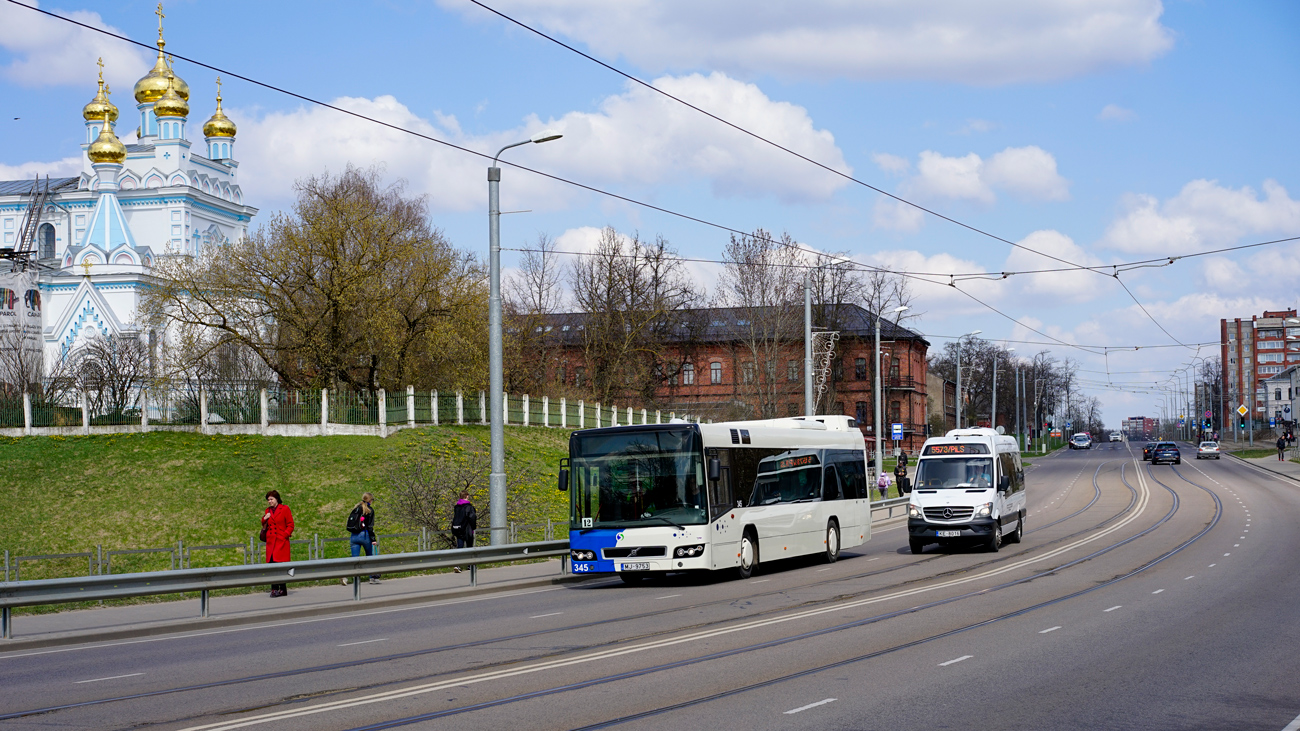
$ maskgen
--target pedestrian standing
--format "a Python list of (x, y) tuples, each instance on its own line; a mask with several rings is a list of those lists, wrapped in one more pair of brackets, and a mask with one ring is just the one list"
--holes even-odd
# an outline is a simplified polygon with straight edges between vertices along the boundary
[[(363, 549), (367, 557), (379, 554), (379, 546), (375, 529), (375, 512), (373, 508), (373, 495), (367, 492), (363, 494), (361, 500), (348, 516), (347, 529), (350, 534), (350, 547), (352, 557), (358, 557)], [(379, 584), (379, 574), (374, 574), (369, 577), (369, 584)], [(348, 585), (348, 581), (346, 577), (341, 581), (344, 586)]]
[(905, 456), (900, 458), (894, 470), (895, 483), (898, 487), (899, 497), (910, 492), (910, 487), (908, 483), (908, 474)]
[(1286, 461), (1284, 456), (1287, 443), (1285, 436), (1278, 438), (1277, 444), (1278, 454), (1278, 461)]
[(882, 500), (886, 500), (890, 484), (890, 478), (888, 474), (882, 471), (879, 476), (877, 483), (878, 491)]
[[(455, 540), (456, 548), (468, 548), (473, 547), (474, 535), (477, 525), (476, 509), (470, 500), (467, 491), (462, 491), (455, 505), (452, 520), (452, 534)], [(461, 572), (460, 566), (456, 566), (453, 570), (457, 573)]]
[[(291, 558), (289, 541), (294, 529), (294, 524), (291, 511), (287, 505), (283, 504), (280, 494), (275, 490), (270, 490), (266, 494), (267, 507), (262, 517), (262, 539), (266, 545), (266, 563), (290, 562)], [(287, 595), (287, 584), (272, 584), (270, 597), (281, 597)]]

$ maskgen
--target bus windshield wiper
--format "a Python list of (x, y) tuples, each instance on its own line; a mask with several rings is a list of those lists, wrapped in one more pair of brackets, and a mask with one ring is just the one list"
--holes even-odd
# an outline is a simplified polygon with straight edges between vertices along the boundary
[(684, 526), (680, 525), (679, 524), (664, 517), (655, 515), (657, 516), (648, 516), (647, 518), (643, 518), (643, 520), (657, 520), (662, 521), (680, 530), (686, 530)]

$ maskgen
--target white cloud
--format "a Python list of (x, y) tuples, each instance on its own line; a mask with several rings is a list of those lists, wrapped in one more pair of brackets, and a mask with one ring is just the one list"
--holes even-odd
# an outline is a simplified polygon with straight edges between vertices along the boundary
[(873, 225), (877, 228), (897, 231), (905, 233), (913, 233), (920, 230), (924, 224), (924, 213), (916, 207), (891, 199), (881, 196), (876, 201), (873, 208)]
[(63, 177), (74, 177), (79, 175), (82, 169), (82, 161), (80, 157), (69, 157), (60, 160), (48, 162), (33, 161), (14, 165), (0, 164), (0, 179), (7, 180), (24, 180), (33, 178), (38, 175), (42, 176)]
[[(917, 311), (908, 314), (940, 321), (969, 315), (972, 310), (984, 312), (983, 308), (950, 284), (944, 275), (986, 270), (984, 265), (945, 253), (929, 255), (913, 250), (887, 250), (856, 258), (864, 263), (893, 270), (926, 274), (908, 279), (915, 298), (912, 306)], [(998, 282), (981, 279), (958, 281), (958, 287), (986, 302), (997, 301), (1005, 290)]]
[(1132, 110), (1121, 107), (1115, 104), (1107, 104), (1096, 117), (1103, 121), (1116, 121), (1118, 122), (1129, 121), (1136, 118), (1136, 113)]
[(988, 132), (998, 127), (996, 123), (991, 121), (980, 119), (969, 119), (965, 125), (958, 131), (958, 134), (965, 135), (983, 133)]
[(1069, 182), (1058, 174), (1055, 157), (1036, 146), (1008, 148), (990, 157), (985, 163), (983, 176), (989, 185), (1006, 189), (1024, 198), (1032, 200), (1061, 201), (1069, 199)]
[(910, 161), (905, 158), (887, 153), (873, 153), (872, 159), (882, 171), (890, 174), (899, 175), (904, 174), (910, 170)]
[[(1057, 80), (1112, 68), (1146, 63), (1167, 51), (1173, 45), (1173, 34), (1159, 22), (1163, 8), (1160, 0), (1100, 0), (1084, 3), (1067, 0), (1003, 0), (993, 3), (944, 0), (922, 3), (893, 0), (810, 0), (800, 3), (757, 3), (726, 0), (704, 3), (681, 0), (634, 0), (612, 3), (601, 0), (498, 0), (493, 7), (522, 21), (588, 45), (596, 54), (613, 59), (621, 57), (652, 71), (710, 68), (737, 74), (769, 74), (818, 78), (923, 79), (979, 84), (995, 84)], [(493, 17), (463, 0), (440, 0), (441, 4), (476, 21)]]
[(1284, 188), (1274, 180), (1263, 182), (1263, 197), (1249, 186), (1236, 189), (1222, 187), (1214, 181), (1201, 179), (1190, 182), (1175, 196), (1162, 203), (1151, 195), (1129, 195), (1124, 200), (1125, 212), (1109, 226), (1102, 240), (1103, 246), (1131, 253), (1174, 255), (1189, 253), (1211, 246), (1230, 245), (1247, 235), (1294, 234), (1300, 232), (1300, 201), (1292, 199)]
[[(117, 92), (116, 102), (120, 108), (130, 103), (130, 92), (134, 83), (149, 69), (149, 59), (138, 49), (115, 39), (4, 1), (0, 6), (0, 46), (16, 57), (3, 71), (4, 75), (13, 82), (29, 87), (71, 84), (82, 85), (89, 89), (85, 101), (93, 97), (98, 70), (96, 59), (103, 57), (105, 78)], [(121, 31), (105, 23), (97, 12), (59, 10), (59, 14), (88, 25), (117, 33)], [(40, 7), (34, 0), (23, 0), (24, 4)]]
[[(454, 116), (437, 115), (431, 120), (421, 118), (392, 96), (337, 99), (334, 105), (489, 154), (504, 145), (551, 126), (565, 132), (562, 140), (509, 152), (505, 159), (591, 184), (630, 184), (648, 187), (696, 179), (707, 180), (718, 197), (775, 197), (784, 201), (822, 201), (846, 184), (845, 180), (728, 128), (640, 86), (630, 86), (625, 93), (604, 98), (596, 112), (573, 111), (557, 119), (528, 118), (516, 129), (481, 135), (464, 134)], [(465, 210), (483, 206), (485, 160), (324, 108), (301, 108), (294, 111), (239, 117), (241, 178), (250, 192), (283, 196), (294, 179), (351, 164), (385, 163), (390, 176), (406, 177), (417, 192), (428, 192), (436, 209)], [(711, 110), (755, 132), (845, 173), (851, 172), (830, 132), (816, 127), (804, 108), (768, 98), (757, 86), (716, 74), (657, 78), (655, 85)], [(576, 191), (522, 172), (505, 169), (502, 187), (503, 207), (510, 208), (525, 200), (528, 208), (564, 205)]]
[[(930, 150), (920, 153), (916, 167), (916, 174), (906, 179), (899, 187), (902, 197), (924, 201), (943, 199), (967, 201), (987, 205), (996, 202), (995, 188), (1012, 193), (1019, 198), (1036, 201), (1068, 201), (1070, 182), (1059, 174), (1054, 156), (1036, 146), (1008, 147), (985, 160), (975, 153), (953, 158)], [(874, 213), (876, 227), (914, 232), (922, 223), (919, 212), (891, 201), (881, 201), (876, 204)], [(883, 168), (887, 164), (899, 170), (898, 159), (888, 155), (883, 162), (878, 155), (876, 161)]]
[[(1023, 294), (1035, 301), (1053, 304), (1085, 302), (1103, 297), (1113, 297), (1118, 288), (1113, 281), (1092, 271), (1075, 270), (1071, 271), (1016, 275), (1009, 280), (1018, 286)], [(1038, 230), (1016, 242), (1029, 249), (1085, 266), (1096, 266), (1105, 263), (1076, 244), (1070, 237), (1053, 230)], [(1006, 259), (1005, 271), (1027, 271), (1067, 267), (1068, 265), (1020, 248), (1013, 248)]]

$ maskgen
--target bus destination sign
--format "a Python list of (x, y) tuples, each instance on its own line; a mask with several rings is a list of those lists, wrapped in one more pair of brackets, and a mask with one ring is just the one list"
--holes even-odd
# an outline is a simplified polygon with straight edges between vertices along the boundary
[(977, 454), (988, 454), (989, 451), (986, 445), (977, 443), (965, 443), (963, 444), (951, 444), (929, 445), (924, 448), (924, 455), (954, 455)]

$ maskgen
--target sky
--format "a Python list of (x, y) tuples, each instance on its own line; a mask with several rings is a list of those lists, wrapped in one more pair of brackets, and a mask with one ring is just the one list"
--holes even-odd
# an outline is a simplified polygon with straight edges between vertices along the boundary
[[(1168, 382), (1173, 371), (1217, 352), (1219, 333), (1218, 320), (1297, 306), (1300, 242), (1283, 243), (1127, 270), (1053, 272), (973, 279), (943, 275), (1025, 271), (1073, 265), (1114, 265), (1300, 236), (1300, 4), (1292, 2), (1005, 0), (804, 0), (800, 3), (662, 0), (492, 0), (484, 4), (651, 85), (825, 166), (801, 160), (631, 81), (468, 0), (318, 2), (173, 1), (164, 4), (167, 51), (223, 70), (224, 109), (239, 126), (235, 155), (245, 200), (261, 210), (253, 225), (292, 205), (295, 179), (374, 164), (413, 194), (427, 195), (433, 222), (459, 247), (487, 253), (485, 159), (236, 78), (241, 76), (491, 156), (500, 147), (553, 127), (563, 139), (510, 149), (503, 160), (716, 224), (710, 226), (502, 165), (503, 228), (503, 247), (529, 247), (544, 233), (569, 251), (590, 250), (601, 227), (669, 240), (684, 257), (718, 259), (731, 230), (787, 232), (807, 247), (914, 274), (909, 325), (937, 346), (973, 329), (1027, 357), (1041, 350), (1077, 361), (1085, 392), (1101, 398), (1107, 423), (1157, 412), (1158, 395), (1126, 392), (1126, 384)], [(131, 119), (131, 87), (153, 64), (149, 50), (0, 1), (0, 180), (75, 173), (84, 129), (79, 110), (94, 94), (98, 57), (125, 120)], [(154, 4), (137, 0), (39, 4), (41, 9), (151, 45), (158, 34)], [(191, 85), (191, 140), (214, 107), (216, 72), (178, 58), (175, 71)], [(689, 270), (706, 289), (716, 285), (719, 265), (693, 262)], [(929, 209), (953, 222), (887, 197), (873, 187)]]

